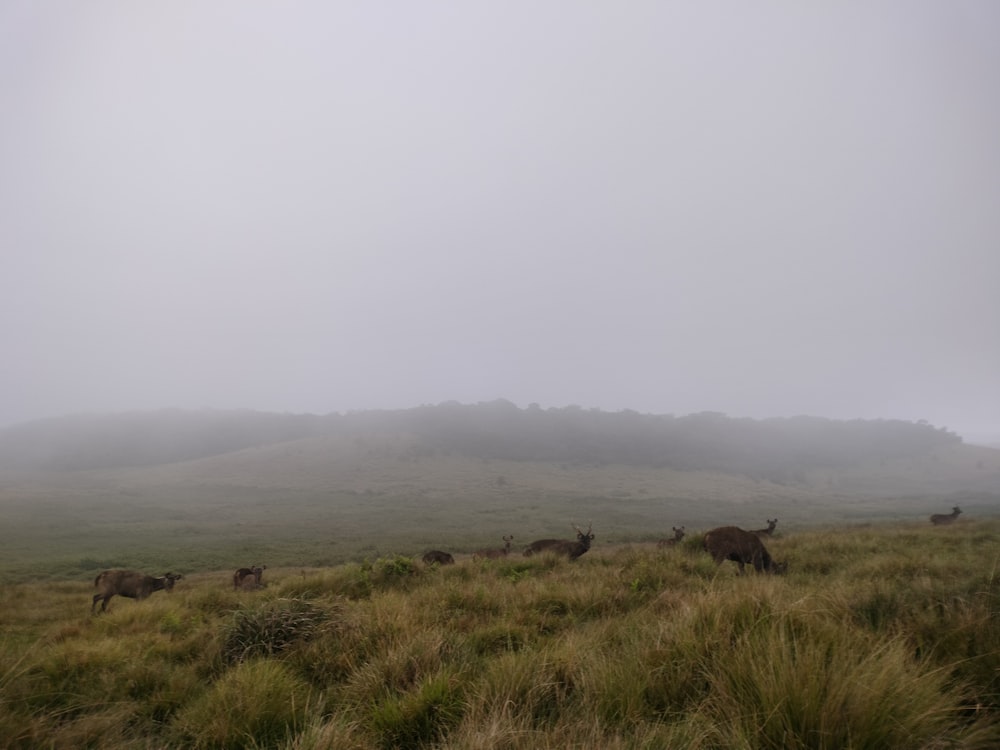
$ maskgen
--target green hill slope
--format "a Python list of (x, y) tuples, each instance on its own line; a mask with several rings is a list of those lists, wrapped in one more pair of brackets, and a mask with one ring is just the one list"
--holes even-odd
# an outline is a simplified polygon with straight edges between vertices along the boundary
[[(108, 419), (97, 432), (58, 432), (59, 419), (31, 427), (34, 437), (12, 450), (11, 435), (26, 435), (21, 430), (5, 431), (0, 464), (0, 572), (18, 579), (86, 575), (115, 563), (130, 567), (228, 567), (263, 560), (273, 564), (328, 564), (442, 546), (462, 555), (513, 533), (516, 545), (534, 538), (572, 535), (571, 524), (593, 523), (598, 546), (665, 537), (674, 525), (695, 529), (727, 524), (759, 529), (768, 518), (780, 518), (779, 531), (820, 523), (856, 523), (882, 518), (921, 519), (959, 503), (968, 518), (1000, 512), (1000, 451), (964, 445), (953, 436), (925, 425), (836, 423), (810, 419), (756, 423), (710, 415), (681, 420), (563, 410), (538, 414), (496, 404), (468, 408), (448, 405), (401, 412), (306, 418), (248, 413), (143, 415)], [(112, 451), (137, 424), (143, 424), (131, 451)], [(842, 445), (847, 437), (866, 438), (869, 453)], [(804, 431), (797, 453), (786, 452), (791, 433)], [(192, 442), (164, 438), (179, 423)], [(109, 433), (118, 437), (87, 452), (87, 434), (98, 446)], [(521, 458), (511, 457), (516, 436), (522, 436)], [(728, 453), (735, 462), (713, 467)], [(664, 461), (641, 461), (659, 451)], [(773, 444), (754, 447), (769, 434)], [(54, 429), (60, 438), (43, 440)]]

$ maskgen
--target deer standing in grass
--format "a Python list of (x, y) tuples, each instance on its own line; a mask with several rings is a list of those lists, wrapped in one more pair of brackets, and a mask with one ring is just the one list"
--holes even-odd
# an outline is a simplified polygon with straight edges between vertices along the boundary
[(268, 567), (264, 565), (262, 566), (256, 566), (249, 568), (241, 568), (236, 571), (233, 576), (233, 582), (234, 590), (241, 588), (260, 588), (262, 585), (262, 572)]
[(523, 552), (524, 556), (529, 557), (535, 554), (546, 552), (565, 556), (574, 561), (588, 551), (595, 536), (591, 531), (592, 523), (585, 532), (575, 525), (573, 527), (577, 532), (577, 541), (568, 540), (548, 539), (538, 540), (530, 544)]
[(950, 514), (934, 514), (930, 516), (930, 520), (933, 525), (947, 525), (957, 521), (958, 515), (962, 512), (959, 507), (955, 506)]
[(778, 563), (773, 560), (757, 535), (734, 526), (715, 528), (706, 533), (703, 540), (704, 549), (710, 553), (717, 564), (730, 560), (738, 563), (740, 576), (745, 573), (745, 565), (751, 564), (757, 572), (784, 573), (787, 569), (787, 562)]
[(505, 543), (503, 548), (482, 549), (474, 553), (473, 560), (488, 559), (496, 559), (508, 556), (510, 551), (512, 541), (514, 537), (511, 535), (501, 537)]
[(657, 543), (657, 547), (661, 549), (663, 548), (676, 546), (685, 536), (685, 526), (678, 527), (672, 527), (675, 537), (662, 539)]

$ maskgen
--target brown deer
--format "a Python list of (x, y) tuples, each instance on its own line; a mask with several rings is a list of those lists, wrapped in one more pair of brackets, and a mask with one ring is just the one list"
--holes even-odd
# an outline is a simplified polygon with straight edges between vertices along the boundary
[(262, 572), (268, 567), (264, 565), (262, 566), (256, 566), (249, 568), (241, 568), (236, 571), (233, 576), (233, 581), (234, 591), (242, 587), (247, 588), (260, 588), (262, 585)]
[(530, 544), (523, 552), (524, 556), (529, 557), (537, 553), (549, 552), (559, 555), (564, 555), (574, 561), (588, 551), (595, 536), (591, 531), (592, 522), (585, 533), (576, 525), (572, 526), (577, 532), (577, 541), (568, 540), (548, 539), (538, 540)]
[(510, 551), (512, 541), (514, 537), (511, 535), (501, 537), (505, 543), (503, 548), (482, 549), (474, 553), (473, 560), (490, 559), (496, 559), (508, 556)]
[(674, 538), (667, 538), (659, 540), (656, 547), (660, 549), (668, 547), (672, 547), (678, 544), (685, 536), (685, 526), (680, 527), (672, 527), (674, 534)]
[(159, 590), (171, 591), (176, 581), (181, 579), (182, 575), (169, 572), (161, 577), (152, 577), (135, 571), (123, 570), (108, 570), (101, 573), (95, 578), (94, 585), (99, 591), (93, 596), (92, 607), (92, 613), (98, 601), (102, 600), (101, 612), (106, 611), (108, 602), (113, 596), (117, 595), (138, 600), (142, 600)]
[(455, 563), (453, 556), (449, 553), (437, 550), (430, 550), (423, 555), (422, 558), (423, 562), (428, 565), (436, 564), (443, 565), (449, 565)]
[(768, 528), (752, 530), (751, 533), (752, 533), (759, 537), (767, 536), (768, 537), (772, 536), (777, 523), (779, 519), (767, 519)]
[(717, 564), (730, 560), (738, 563), (740, 576), (745, 574), (745, 564), (751, 564), (757, 572), (784, 573), (787, 569), (787, 562), (778, 563), (773, 560), (757, 535), (734, 526), (715, 528), (706, 533), (703, 540), (704, 549), (710, 553)]
[(959, 507), (955, 506), (950, 514), (934, 514), (930, 516), (930, 520), (933, 525), (947, 525), (957, 521), (958, 515), (962, 512)]

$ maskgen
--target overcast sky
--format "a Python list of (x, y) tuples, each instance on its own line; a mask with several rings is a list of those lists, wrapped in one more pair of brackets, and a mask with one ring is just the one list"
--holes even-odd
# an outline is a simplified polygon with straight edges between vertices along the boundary
[(1000, 431), (1000, 2), (548, 2), (51, 2), (4, 0), (0, 16), (0, 426), (65, 413), (206, 407), (313, 413), (495, 400), (680, 415), (709, 409), (737, 416), (923, 419), (966, 435)]

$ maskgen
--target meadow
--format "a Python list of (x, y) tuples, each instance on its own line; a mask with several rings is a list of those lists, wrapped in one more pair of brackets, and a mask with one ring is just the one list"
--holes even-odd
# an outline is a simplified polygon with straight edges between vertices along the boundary
[(263, 563), (278, 567), (324, 567), (395, 555), (416, 556), (434, 546), (465, 554), (513, 533), (516, 546), (534, 538), (572, 536), (572, 524), (592, 524), (600, 546), (654, 541), (681, 524), (691, 530), (731, 523), (748, 528), (764, 527), (767, 518), (780, 518), (779, 532), (837, 523), (920, 522), (959, 503), (969, 519), (995, 515), (1000, 507), (1000, 451), (963, 446), (916, 459), (880, 462), (836, 472), (817, 470), (795, 483), (781, 484), (737, 474), (613, 464), (512, 461), (418, 451), (410, 440), (360, 443), (324, 438), (247, 450), (203, 460), (136, 468), (20, 474), (0, 471), (0, 581), (90, 580), (103, 569), (121, 566), (159, 575), (169, 570), (186, 574)]
[(826, 527), (779, 528), (767, 545), (775, 558), (789, 562), (788, 575), (736, 575), (734, 564), (714, 565), (694, 530), (675, 548), (658, 549), (652, 541), (613, 543), (599, 535), (592, 550), (575, 562), (516, 554), (502, 560), (477, 561), (461, 553), (455, 566), (425, 566), (417, 557), (390, 553), (327, 566), (268, 566), (260, 591), (234, 591), (230, 569), (196, 573), (191, 559), (172, 593), (157, 593), (143, 602), (114, 598), (106, 614), (91, 615), (92, 575), (0, 585), (0, 740), (6, 748), (275, 748), (283, 750), (399, 748), (995, 748), (1000, 740), (1000, 519), (964, 517), (949, 527), (883, 521)]

